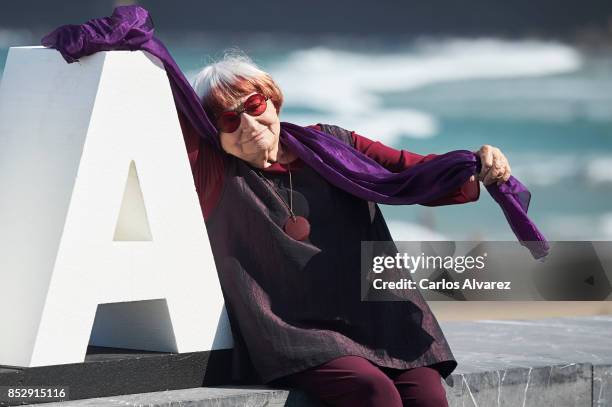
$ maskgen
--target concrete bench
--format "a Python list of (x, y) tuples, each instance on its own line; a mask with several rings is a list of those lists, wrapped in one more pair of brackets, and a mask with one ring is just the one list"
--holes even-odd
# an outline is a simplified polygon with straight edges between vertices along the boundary
[[(453, 386), (445, 385), (450, 406), (583, 406), (612, 407), (612, 316), (592, 316), (588, 317), (556, 318), (536, 320), (489, 320), (441, 323), (442, 327), (459, 363), (458, 367), (448, 381)], [(314, 406), (320, 405), (301, 392), (287, 389), (274, 389), (264, 386), (215, 386), (79, 400), (45, 405), (86, 406), (165, 406), (178, 405), (201, 406)]]

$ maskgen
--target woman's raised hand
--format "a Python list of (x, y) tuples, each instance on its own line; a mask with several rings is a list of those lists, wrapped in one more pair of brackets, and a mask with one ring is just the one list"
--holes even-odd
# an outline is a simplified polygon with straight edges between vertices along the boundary
[(486, 185), (489, 185), (495, 182), (499, 185), (507, 181), (511, 175), (511, 169), (506, 157), (499, 148), (489, 145), (484, 145), (474, 154), (478, 154), (481, 160), (482, 168), (478, 178), (481, 181)]

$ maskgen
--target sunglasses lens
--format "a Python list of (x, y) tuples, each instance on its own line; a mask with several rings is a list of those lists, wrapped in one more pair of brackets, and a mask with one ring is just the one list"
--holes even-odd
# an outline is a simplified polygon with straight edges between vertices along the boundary
[(258, 116), (264, 113), (267, 107), (267, 101), (265, 97), (261, 94), (254, 94), (247, 99), (244, 103), (245, 112), (251, 116)]
[[(217, 126), (220, 131), (227, 133), (231, 133), (237, 130), (241, 123), (240, 114), (235, 111), (227, 111), (218, 116)], [(244, 111), (251, 116), (259, 116), (265, 112), (267, 107), (267, 100), (264, 95), (257, 93), (247, 98), (243, 105)]]
[(240, 116), (235, 112), (224, 112), (219, 116), (218, 123), (218, 127), (222, 132), (229, 133), (236, 131), (240, 124)]

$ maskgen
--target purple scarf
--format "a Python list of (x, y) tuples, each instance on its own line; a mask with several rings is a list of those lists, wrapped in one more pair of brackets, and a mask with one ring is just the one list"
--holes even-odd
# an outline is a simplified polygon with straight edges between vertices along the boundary
[[(479, 173), (481, 168), (480, 158), (475, 154), (466, 150), (452, 151), (398, 173), (393, 173), (360, 152), (341, 142), (334, 137), (314, 129), (281, 122), (280, 141), (333, 185), (362, 199), (385, 204), (420, 204), (430, 202), (451, 193), (465, 183), (471, 175)], [(219, 149), (218, 131), (208, 118), (195, 92), (161, 41), (153, 36), (153, 24), (147, 10), (138, 6), (121, 6), (114, 9), (112, 16), (91, 20), (81, 25), (66, 25), (58, 28), (42, 39), (42, 45), (57, 49), (68, 63), (76, 62), (79, 58), (101, 51), (118, 50), (144, 50), (159, 58), (163, 63), (169, 79), (176, 106), (188, 119), (196, 131), (210, 144)], [(486, 188), (502, 209), (507, 220), (519, 241), (530, 250), (535, 259), (543, 258), (548, 254), (549, 246), (545, 238), (527, 216), (531, 193), (515, 177), (511, 178), (500, 186), (494, 183)]]

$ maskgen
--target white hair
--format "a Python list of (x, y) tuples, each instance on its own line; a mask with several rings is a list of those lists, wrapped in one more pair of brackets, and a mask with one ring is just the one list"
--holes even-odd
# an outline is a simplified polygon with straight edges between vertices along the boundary
[(247, 79), (247, 80), (269, 75), (258, 67), (247, 55), (237, 50), (230, 50), (225, 52), (224, 57), (219, 61), (213, 63), (203, 68), (196, 76), (193, 82), (193, 87), (201, 102), (213, 89), (220, 87), (228, 87), (235, 83), (241, 78)]

